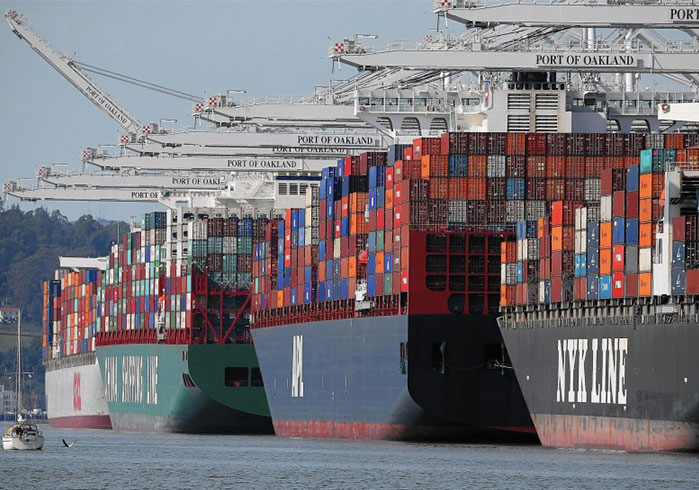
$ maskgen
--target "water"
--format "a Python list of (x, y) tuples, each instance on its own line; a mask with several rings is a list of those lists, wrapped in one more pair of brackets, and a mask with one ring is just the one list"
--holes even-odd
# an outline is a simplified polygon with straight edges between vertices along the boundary
[[(110, 431), (54, 429), (44, 425), (45, 445), (41, 452), (3, 451), (0, 457), (0, 488), (27, 489), (182, 489), (256, 488), (265, 489), (392, 489), (409, 488), (432, 489), (487, 488), (568, 488), (601, 490), (610, 488), (699, 489), (699, 454), (648, 454), (605, 451), (562, 450), (529, 445), (493, 445), (437, 444), (279, 438), (271, 436), (205, 436), (170, 434), (123, 434)], [(62, 448), (61, 438), (78, 443), (71, 449)]]

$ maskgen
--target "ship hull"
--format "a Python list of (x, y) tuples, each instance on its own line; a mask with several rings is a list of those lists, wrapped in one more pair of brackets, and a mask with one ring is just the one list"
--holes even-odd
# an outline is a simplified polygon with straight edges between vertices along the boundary
[(695, 323), (663, 324), (579, 326), (573, 327), (502, 329), (503, 336), (514, 365), (515, 371), (542, 444), (547, 446), (645, 451), (699, 450), (699, 358), (695, 355), (699, 342), (699, 326)]
[(413, 366), (410, 324), (417, 319), (405, 315), (309, 322), (253, 329), (253, 335), (264, 379), (276, 435), (288, 436), (405, 440), (426, 439), (463, 439), (482, 433), (483, 427), (456, 423), (431, 413), (416, 401), (410, 379), (414, 370), (420, 367), (418, 359)]
[(411, 315), (409, 331), (410, 338), (409, 363), (411, 367), (409, 382), (410, 391), (417, 403), (428, 411), (440, 417), (457, 423), (481, 428), (484, 436), (506, 439), (536, 441), (535, 430), (525, 402), (513, 371), (494, 316), (488, 315)]
[(99, 368), (94, 354), (72, 359), (69, 357), (46, 367), (45, 380), (45, 388), (48, 418), (50, 426), (60, 428), (101, 429), (111, 429), (111, 424), (107, 404), (104, 397), (104, 388)]
[[(250, 386), (249, 371), (258, 366), (253, 346), (248, 344), (200, 345), (126, 344), (98, 346), (97, 351), (105, 387), (112, 425), (115, 430), (129, 432), (233, 433), (238, 434), (272, 434), (272, 428), (264, 391), (261, 386)], [(247, 382), (237, 386), (228, 381), (227, 369), (245, 370)]]

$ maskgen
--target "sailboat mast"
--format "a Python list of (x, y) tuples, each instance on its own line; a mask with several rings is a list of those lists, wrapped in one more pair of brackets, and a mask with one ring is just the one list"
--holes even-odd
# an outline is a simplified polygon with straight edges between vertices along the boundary
[(21, 308), (18, 312), (17, 335), (17, 375), (16, 379), (17, 395), (17, 410), (15, 418), (16, 422), (20, 416), (22, 405), (22, 399), (21, 380), (22, 376), (21, 363)]

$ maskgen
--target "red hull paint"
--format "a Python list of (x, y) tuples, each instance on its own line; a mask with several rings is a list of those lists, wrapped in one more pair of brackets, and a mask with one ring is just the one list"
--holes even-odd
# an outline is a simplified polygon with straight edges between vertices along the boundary
[(531, 414), (541, 442), (545, 446), (627, 450), (632, 451), (664, 451), (699, 450), (699, 423), (635, 419), (629, 418), (538, 414)]
[(74, 416), (53, 418), (49, 419), (49, 426), (57, 428), (66, 428), (89, 429), (112, 429), (110, 418), (108, 415), (85, 415), (83, 416)]
[(536, 429), (533, 427), (514, 427), (510, 426), (504, 427), (500, 427), (496, 426), (491, 428), (505, 432), (513, 432), (529, 434), (536, 434)]
[(372, 423), (332, 421), (285, 421), (275, 420), (273, 424), (276, 436), (295, 437), (323, 438), (367, 439), (384, 440), (426, 439), (450, 437), (456, 436), (462, 428), (456, 427), (420, 426)]

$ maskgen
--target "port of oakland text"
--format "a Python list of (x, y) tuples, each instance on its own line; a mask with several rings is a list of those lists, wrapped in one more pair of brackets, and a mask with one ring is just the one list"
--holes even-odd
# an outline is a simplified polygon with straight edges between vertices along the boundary
[(228, 159), (228, 168), (245, 169), (294, 169), (298, 167), (299, 163), (298, 161), (290, 160), (267, 160), (245, 159)]
[(124, 126), (128, 126), (129, 122), (128, 118), (122, 114), (122, 113), (100, 94), (97, 90), (90, 86), (88, 86), (85, 90), (95, 103), (109, 112), (116, 119)]
[(699, 20), (699, 9), (695, 8), (670, 8), (670, 20)]
[(379, 140), (371, 136), (334, 135), (325, 135), (321, 136), (315, 135), (299, 135), (296, 142), (300, 145), (319, 145), (350, 146), (378, 146)]
[(157, 200), (159, 197), (159, 191), (131, 191), (131, 199), (140, 200)]
[(637, 65), (636, 57), (632, 55), (595, 55), (573, 54), (536, 54), (536, 64), (539, 66), (557, 66), (590, 67), (598, 66), (609, 67), (621, 66), (622, 67), (631, 67)]
[(595, 338), (591, 339), (570, 339), (558, 340), (558, 368), (556, 402), (599, 403), (625, 405), (627, 400), (626, 377), (626, 363), (628, 351), (628, 338)]
[(224, 184), (225, 180), (223, 177), (172, 177), (172, 185), (212, 185), (219, 186)]

